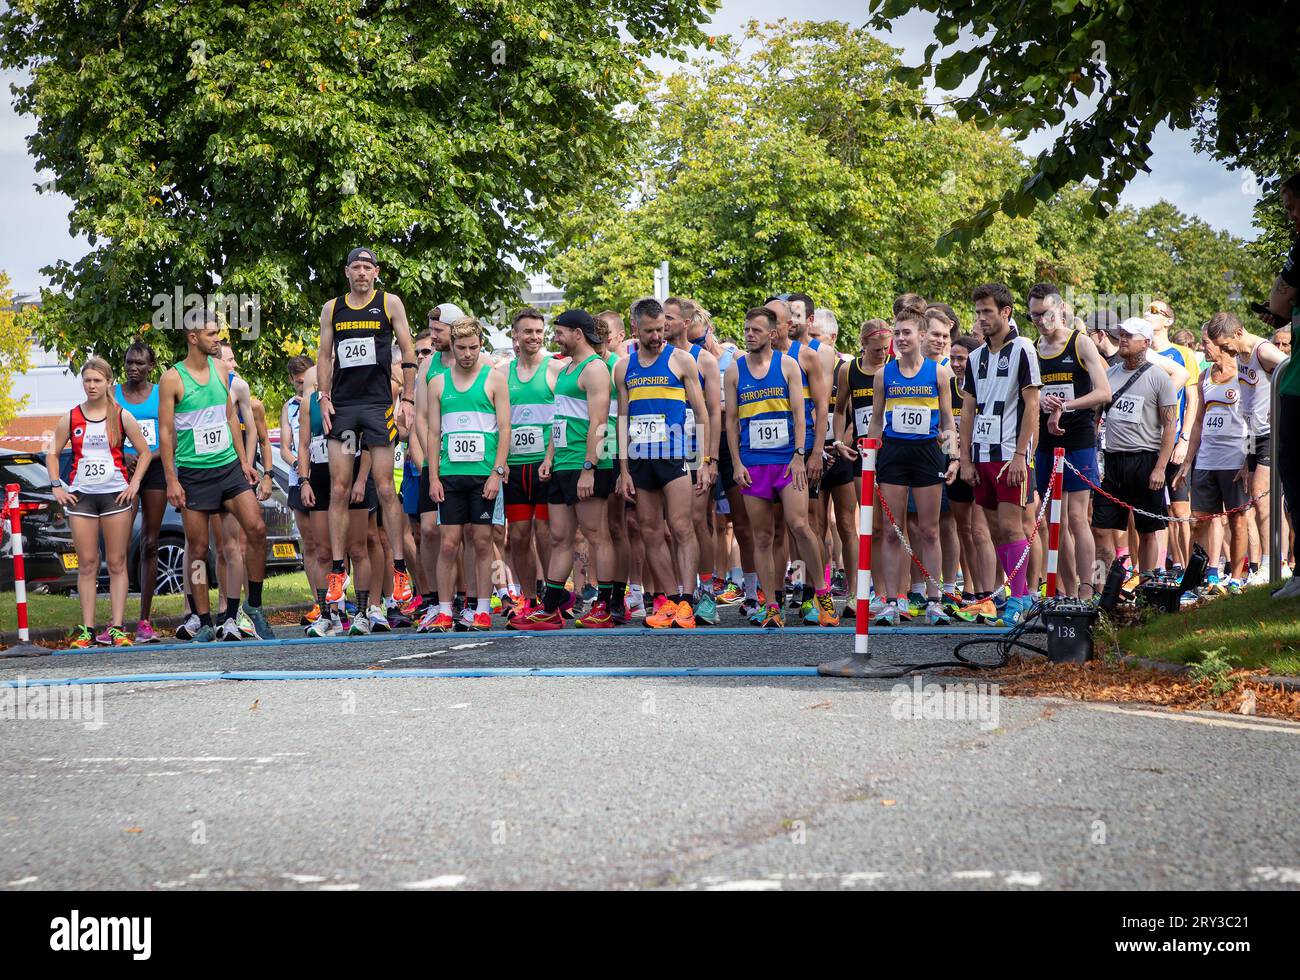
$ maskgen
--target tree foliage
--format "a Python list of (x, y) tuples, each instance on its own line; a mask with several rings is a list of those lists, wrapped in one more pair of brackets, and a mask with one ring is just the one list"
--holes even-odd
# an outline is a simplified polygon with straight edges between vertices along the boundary
[(1266, 272), (1241, 242), (1163, 203), (1142, 211), (1121, 207), (1106, 221), (1096, 218), (1089, 185), (1071, 184), (1051, 195), (1047, 206), (1024, 216), (993, 215), (983, 236), (937, 255), (934, 241), (963, 213), (1032, 167), (1005, 137), (950, 117), (925, 114), (917, 81), (899, 81), (897, 53), (871, 34), (836, 22), (751, 25), (739, 43), (722, 38), (712, 56), (666, 79), (646, 126), (637, 165), (623, 185), (609, 184), (567, 217), (549, 269), (574, 304), (621, 309), (650, 291), (654, 266), (669, 258), (673, 291), (699, 299), (729, 335), (738, 337), (742, 312), (775, 292), (798, 289), (838, 313), (846, 348), (863, 318), (888, 315), (893, 297), (904, 289), (949, 302), (969, 319), (971, 287), (989, 280), (1007, 281), (1020, 296), (1036, 281), (1054, 281), (1086, 311), (1095, 305), (1128, 305), (1155, 294), (1172, 302), (1182, 322), (1197, 325), (1219, 308), (1245, 309), (1228, 301), (1234, 284), (1251, 300), (1267, 288)]
[[(897, 72), (900, 83), (930, 78), (940, 90), (955, 90), (975, 78), (974, 91), (953, 101), (957, 118), (1019, 138), (1046, 127), (1063, 126), (1059, 136), (1017, 179), (1001, 187), (999, 196), (956, 221), (940, 241), (941, 250), (969, 242), (989, 229), (997, 213), (1024, 217), (1071, 183), (1092, 180), (1089, 209), (1102, 216), (1115, 209), (1124, 186), (1140, 171), (1147, 171), (1151, 136), (1161, 124), (1197, 133), (1201, 145), (1231, 167), (1246, 167), (1265, 178), (1265, 191), (1295, 169), (1300, 155), (1300, 133), (1290, 81), (1300, 69), (1300, 49), (1295, 42), (1300, 3), (1290, 0), (1241, 8), (1231, 4), (1188, 5), (1177, 0), (1063, 0), (1014, 4), (993, 0), (871, 0), (872, 26), (880, 30), (913, 9), (936, 14), (935, 42), (927, 47), (923, 64)], [(974, 41), (958, 48), (962, 36)]]
[(14, 296), (7, 273), (0, 271), (0, 431), (4, 430), (25, 406), (27, 396), (17, 397), (13, 395), (13, 378), (27, 370), (29, 365), (30, 341), (28, 317), (17, 313), (13, 307)]
[[(41, 270), (50, 278), (37, 328), (41, 340), (71, 356), (94, 350), (116, 358), (159, 306), (154, 297), (185, 293), (258, 296), (260, 336), (240, 351), (249, 373), (279, 376), (283, 352), (313, 335), (320, 303), (346, 288), (341, 269), (348, 249), (362, 243), (376, 250), (387, 287), (404, 295), (414, 320), (433, 302), (456, 300), (477, 311), (514, 294), (523, 280), (518, 269), (536, 264), (561, 215), (581, 196), (623, 167), (638, 129), (618, 109), (643, 105), (651, 73), (644, 60), (703, 40), (697, 28), (712, 0), (528, 0), (358, 4), (341, 0), (172, 0), (130, 5), (104, 1), (17, 0), (0, 13), (0, 65), (30, 73), (30, 82), (14, 87), (16, 109), (38, 120), (29, 147), (38, 168), (54, 172), (53, 187), (73, 200), (69, 231), (87, 236), (92, 248), (82, 260)], [(164, 355), (178, 353), (180, 336), (153, 337)]]

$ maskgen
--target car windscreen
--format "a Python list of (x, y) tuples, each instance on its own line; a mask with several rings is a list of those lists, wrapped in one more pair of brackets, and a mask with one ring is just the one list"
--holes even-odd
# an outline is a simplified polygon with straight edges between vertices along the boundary
[(2, 457), (0, 461), (0, 472), (3, 484), (18, 483), (22, 492), (40, 491), (47, 494), (51, 488), (49, 476), (45, 464), (32, 457)]

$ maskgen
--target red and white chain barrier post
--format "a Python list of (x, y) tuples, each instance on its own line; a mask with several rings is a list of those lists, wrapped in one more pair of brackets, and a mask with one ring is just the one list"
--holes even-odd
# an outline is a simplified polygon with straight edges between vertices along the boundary
[(1048, 551), (1046, 562), (1046, 599), (1052, 599), (1057, 597), (1057, 574), (1059, 554), (1060, 531), (1062, 516), (1062, 492), (1065, 450), (1061, 446), (1054, 450), (1053, 466), (1050, 487), (1050, 500)]
[(868, 650), (868, 632), (870, 620), (871, 544), (874, 519), (875, 479), (876, 456), (882, 443), (878, 439), (861, 438), (859, 442), (859, 451), (862, 461), (862, 482), (859, 515), (859, 556), (855, 605), (855, 630), (854, 651), (852, 656), (819, 665), (818, 672), (823, 675), (844, 677), (901, 676), (902, 672), (896, 668), (872, 665)]
[(5, 488), (4, 514), (10, 522), (11, 541), (19, 643), (4, 649), (0, 655), (7, 657), (45, 655), (49, 651), (31, 644), (28, 620), (23, 540), (21, 526), (21, 515), (23, 507), (20, 501), (20, 485), (8, 484)]

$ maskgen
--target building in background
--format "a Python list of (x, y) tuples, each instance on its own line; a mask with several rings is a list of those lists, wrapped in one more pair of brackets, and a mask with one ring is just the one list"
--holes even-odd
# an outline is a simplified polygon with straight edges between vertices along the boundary
[[(29, 352), (29, 367), (25, 372), (14, 377), (13, 394), (17, 399), (26, 396), (26, 403), (19, 416), (12, 421), (0, 437), (0, 448), (22, 451), (39, 451), (44, 449), (44, 442), (51, 436), (59, 418), (84, 398), (79, 379), (57, 353), (46, 349), (32, 339)], [(14, 298), (13, 309), (19, 311), (37, 304), (36, 298), (28, 294), (20, 294)]]

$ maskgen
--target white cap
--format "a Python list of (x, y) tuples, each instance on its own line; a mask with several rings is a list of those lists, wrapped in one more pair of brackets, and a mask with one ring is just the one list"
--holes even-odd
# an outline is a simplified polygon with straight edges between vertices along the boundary
[(1145, 319), (1138, 317), (1131, 317), (1121, 322), (1119, 326), (1119, 331), (1134, 336), (1140, 336), (1149, 341), (1153, 341), (1153, 333), (1151, 324)]
[(440, 322), (450, 325), (461, 319), (467, 318), (467, 314), (457, 305), (449, 303), (438, 304), (433, 307), (433, 319)]

